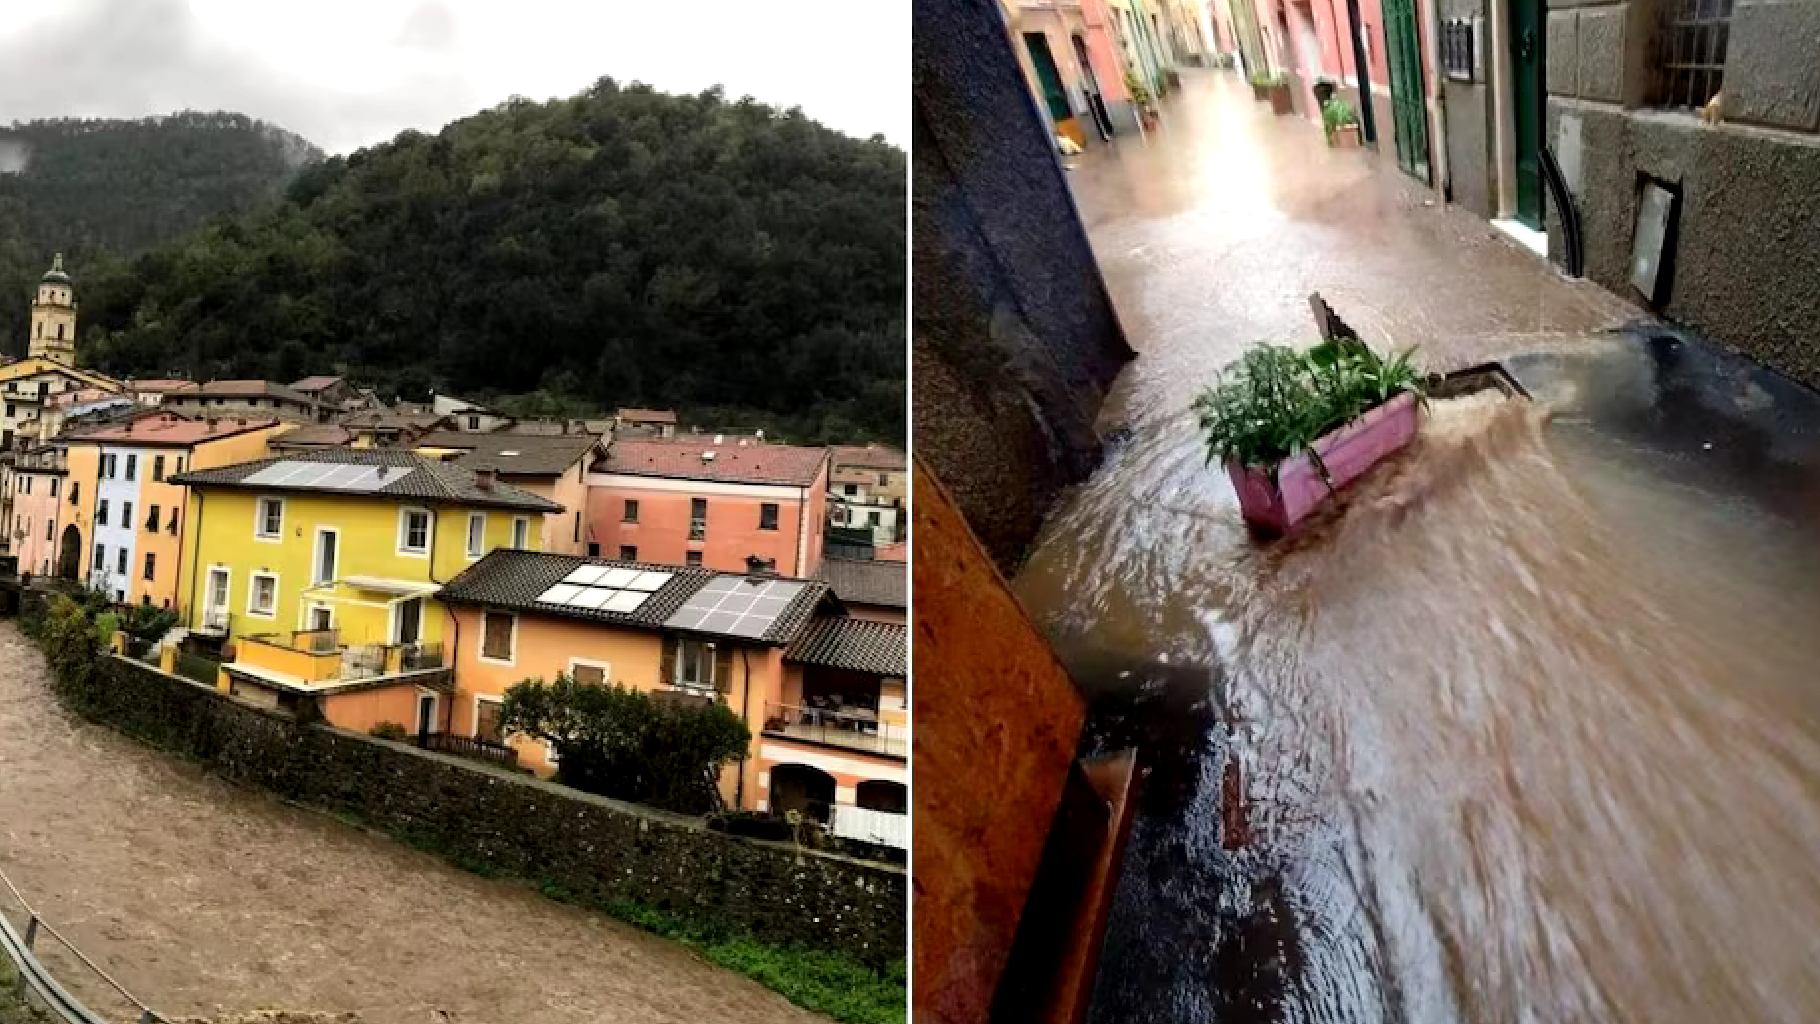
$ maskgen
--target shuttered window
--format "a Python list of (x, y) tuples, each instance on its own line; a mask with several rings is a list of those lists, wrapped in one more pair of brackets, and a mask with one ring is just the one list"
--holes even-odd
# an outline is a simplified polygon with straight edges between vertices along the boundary
[(514, 617), (508, 614), (495, 612), (486, 612), (483, 616), (483, 629), (482, 656), (491, 660), (510, 661), (513, 657), (512, 647), (514, 624)]

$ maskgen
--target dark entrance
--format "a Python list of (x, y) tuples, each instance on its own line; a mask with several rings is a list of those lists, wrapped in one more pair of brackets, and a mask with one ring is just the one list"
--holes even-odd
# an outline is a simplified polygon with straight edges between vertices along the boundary
[(1110, 140), (1113, 134), (1113, 128), (1108, 110), (1103, 99), (1084, 39), (1076, 33), (1071, 39), (1078, 65), (1081, 71), (1083, 88), (1086, 93), (1086, 102), (1096, 126), (1103, 140)]
[(1517, 200), (1516, 219), (1533, 229), (1541, 230), (1543, 226), (1543, 185), (1540, 155), (1543, 127), (1543, 37), (1544, 0), (1509, 0), (1515, 170)]
[(56, 567), (56, 575), (64, 579), (71, 580), (77, 579), (82, 544), (80, 532), (74, 524), (66, 526), (61, 536), (60, 549)]
[(1430, 171), (1423, 78), (1417, 26), (1415, 0), (1384, 0), (1386, 52), (1390, 78), (1397, 158), (1400, 169), (1426, 182), (1430, 181)]
[(797, 764), (782, 764), (772, 767), (770, 774), (770, 810), (775, 814), (782, 815), (794, 810), (809, 818), (824, 822), (828, 821), (836, 793), (836, 783), (831, 775), (814, 767)]
[(1052, 119), (1058, 122), (1068, 120), (1073, 114), (1045, 33), (1024, 33), (1025, 44), (1028, 50), (1043, 93), (1046, 106)]
[(862, 808), (889, 813), (907, 813), (907, 787), (900, 783), (881, 780), (865, 780), (859, 782), (856, 788), (856, 805)]

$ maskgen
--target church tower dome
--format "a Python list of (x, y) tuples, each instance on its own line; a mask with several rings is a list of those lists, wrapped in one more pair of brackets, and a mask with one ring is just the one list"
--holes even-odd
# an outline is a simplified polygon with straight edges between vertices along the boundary
[(74, 366), (76, 361), (76, 328), (77, 306), (71, 279), (63, 268), (62, 254), (56, 253), (51, 269), (42, 276), (31, 310), (29, 357), (48, 359), (66, 366)]

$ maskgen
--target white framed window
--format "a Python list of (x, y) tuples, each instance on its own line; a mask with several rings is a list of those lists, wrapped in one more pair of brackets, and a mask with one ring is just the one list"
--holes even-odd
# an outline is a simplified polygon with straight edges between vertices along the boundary
[(479, 644), (478, 659), (485, 663), (511, 666), (515, 664), (516, 633), (518, 624), (518, 617), (511, 613), (488, 610), (482, 612), (482, 621), (478, 639)]
[(284, 512), (284, 499), (273, 497), (260, 497), (256, 503), (256, 512), (255, 535), (257, 539), (269, 541), (280, 540), (282, 536)]
[(517, 517), (513, 519), (512, 536), (512, 547), (521, 550), (526, 549), (528, 540), (528, 533), (529, 521), (524, 517)]
[(588, 685), (604, 685), (611, 681), (611, 663), (585, 658), (571, 657), (568, 662), (568, 673), (575, 682)]
[(484, 548), (486, 521), (486, 513), (469, 513), (467, 522), (466, 551), (469, 558), (478, 558), (483, 554)]
[(278, 575), (270, 572), (256, 571), (251, 574), (248, 590), (247, 615), (269, 619), (275, 617), (278, 599)]
[(314, 578), (311, 583), (319, 585), (332, 582), (337, 578), (339, 542), (339, 530), (320, 526), (316, 531), (315, 557), (313, 563)]
[(428, 551), (430, 528), (430, 514), (428, 510), (417, 508), (403, 508), (399, 514), (398, 543), (398, 553), (408, 555), (426, 555)]
[(707, 642), (691, 640), (680, 640), (677, 644), (673, 684), (678, 687), (696, 690), (715, 690), (715, 648)]

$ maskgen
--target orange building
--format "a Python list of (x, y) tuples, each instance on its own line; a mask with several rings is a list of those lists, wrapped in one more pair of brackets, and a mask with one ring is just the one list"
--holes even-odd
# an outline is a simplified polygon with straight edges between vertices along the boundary
[(515, 746), (520, 764), (546, 774), (556, 770), (553, 752), (534, 739), (500, 736), (497, 714), (505, 691), (522, 680), (569, 674), (585, 682), (615, 683), (646, 691), (691, 694), (725, 703), (746, 721), (754, 736), (750, 757), (723, 779), (723, 797), (734, 807), (763, 810), (799, 810), (827, 822), (838, 835), (904, 846), (909, 725), (906, 703), (907, 639), (903, 624), (852, 617), (825, 582), (769, 575), (743, 575), (698, 568), (499, 550), (471, 566), (436, 595), (453, 620), (455, 694), (446, 716), (448, 732)]
[(587, 471), (606, 452), (600, 436), (584, 432), (549, 435), (439, 431), (418, 438), (415, 449), (419, 455), (448, 458), (468, 470), (492, 469), (502, 481), (548, 499), (565, 509), (543, 517), (541, 551), (582, 555), (586, 550), (586, 507), (588, 499)]
[(712, 444), (616, 439), (588, 475), (587, 553), (594, 556), (741, 572), (756, 558), (769, 562), (778, 574), (812, 576), (820, 562), (827, 519), (828, 454), (823, 448), (731, 443)]
[(189, 488), (168, 481), (176, 474), (248, 461), (266, 456), (268, 440), (289, 426), (274, 418), (189, 419), (170, 412), (149, 412), (130, 420), (97, 427), (63, 439), (68, 448), (71, 492), (59, 545), (80, 552), (80, 576), (122, 602), (175, 608), (179, 603), (179, 567), (185, 541), (183, 511), (188, 505)]

